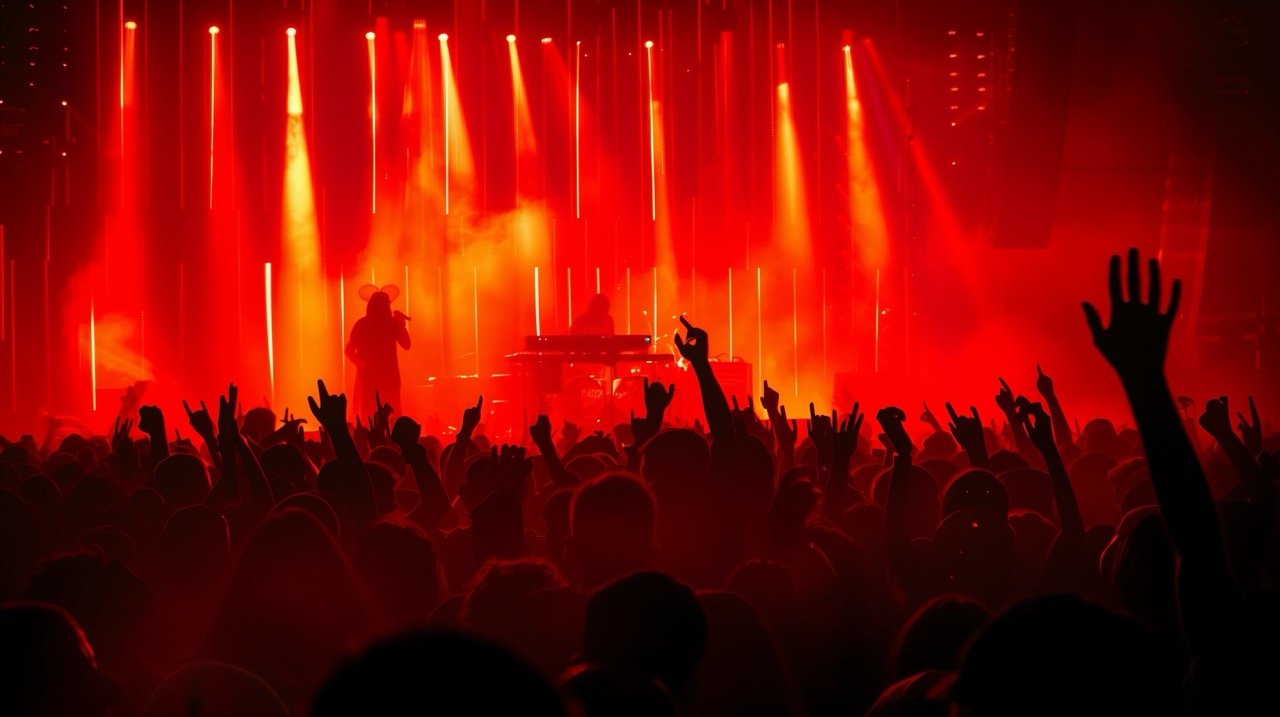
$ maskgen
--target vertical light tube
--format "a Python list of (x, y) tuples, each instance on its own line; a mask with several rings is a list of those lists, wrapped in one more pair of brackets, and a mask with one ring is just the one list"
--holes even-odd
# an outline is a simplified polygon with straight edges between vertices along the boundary
[[(14, 290), (16, 269), (15, 260), (9, 259), (8, 264), (8, 274), (7, 291), (10, 329), (7, 336), (9, 344), (10, 364), (10, 409), (16, 415), (18, 405), (17, 396), (17, 344), (15, 316), (16, 306), (14, 302), (15, 296)], [(0, 271), (4, 270), (0, 266)]]
[(540, 285), (539, 281), (540, 275), (540, 271), (538, 266), (533, 266), (533, 288), (535, 311), (535, 336), (541, 336), (541, 320), (540, 297)]
[(580, 91), (581, 41), (575, 41), (574, 79), (574, 180), (575, 202), (575, 218), (581, 219), (580, 166)]
[(601, 272), (600, 267), (597, 266), (595, 269), (595, 293), (600, 295), (601, 291)]
[(375, 34), (372, 30), (365, 33), (369, 65), (370, 88), (371, 170), (371, 214), (377, 214), (377, 128), (378, 124), (377, 101), (376, 60)]
[(474, 344), (473, 351), (474, 375), (478, 377), (480, 373), (480, 365), (479, 361), (480, 351), (479, 312), (478, 287), (478, 267), (473, 264), (473, 328)]
[(345, 293), (345, 278), (340, 267), (339, 272), (339, 285), (338, 289), (339, 309), (339, 354), (342, 358), (340, 362), (341, 366), (341, 372), (342, 384), (345, 391), (347, 385), (345, 347), (346, 342), (345, 329), (346, 322), (345, 315), (346, 296)]
[(647, 78), (648, 102), (649, 136), (651, 219), (656, 222), (657, 191), (656, 186), (656, 123), (653, 84), (653, 66), (652, 57), (653, 41), (645, 41), (647, 70), (648, 74)]
[(219, 33), (219, 28), (212, 25), (209, 29), (210, 41), (210, 70), (209, 81), (210, 91), (209, 100), (210, 104), (209, 113), (209, 183), (208, 206), (211, 211), (214, 207), (215, 179), (215, 152), (217, 89), (216, 81), (217, 47), (216, 43)]
[(573, 295), (572, 272), (571, 267), (566, 267), (567, 306), (569, 320), (572, 321), (574, 316), (573, 309)]
[(404, 298), (404, 314), (408, 316), (412, 316), (410, 308), (410, 287), (409, 283), (410, 279), (409, 270), (407, 263), (404, 267), (404, 281), (402, 295)]
[(451, 62), (448, 45), (448, 35), (441, 32), (438, 37), (440, 44), (442, 86), (444, 86), (442, 107), (443, 119), (443, 148), (444, 166), (443, 177), (444, 199), (444, 215), (449, 216), (450, 206), (450, 124), (451, 115), (450, 102), (452, 75)]
[(728, 269), (728, 292), (728, 354), (731, 362), (734, 354), (734, 325), (733, 316), (734, 312), (733, 291), (733, 270), (730, 266)]
[(97, 372), (96, 349), (96, 324), (95, 305), (93, 297), (91, 295), (89, 310), (89, 333), (90, 355), (91, 399), (92, 411), (96, 413), (98, 409), (97, 402)]
[(761, 375), (764, 375), (763, 352), (763, 341), (762, 318), (763, 307), (762, 300), (762, 278), (761, 269), (758, 265), (756, 273), (757, 330), (757, 368)]
[(653, 280), (652, 289), (652, 301), (653, 317), (652, 321), (653, 343), (653, 347), (656, 352), (658, 341), (658, 323), (659, 319), (658, 314), (658, 268), (655, 266), (652, 271)]
[(628, 335), (632, 334), (632, 318), (631, 285), (631, 270), (628, 266), (625, 270), (625, 301), (626, 323), (626, 331)]
[(875, 374), (879, 372), (880, 327), (881, 312), (880, 303), (881, 274), (881, 270), (877, 268), (875, 278), (875, 307), (874, 332), (874, 346), (873, 365)]
[(270, 393), (273, 405), (275, 405), (275, 389), (276, 381), (274, 351), (273, 295), (272, 282), (272, 262), (264, 262), (264, 282), (265, 316), (267, 349)]

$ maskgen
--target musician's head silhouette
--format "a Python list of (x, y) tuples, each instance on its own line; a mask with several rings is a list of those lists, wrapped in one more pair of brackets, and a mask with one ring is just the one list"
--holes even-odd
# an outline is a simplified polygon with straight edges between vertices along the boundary
[(391, 315), (391, 303), (401, 294), (397, 285), (387, 285), (380, 288), (372, 284), (366, 284), (359, 289), (359, 297), (367, 301), (366, 316), (379, 316), (386, 317)]

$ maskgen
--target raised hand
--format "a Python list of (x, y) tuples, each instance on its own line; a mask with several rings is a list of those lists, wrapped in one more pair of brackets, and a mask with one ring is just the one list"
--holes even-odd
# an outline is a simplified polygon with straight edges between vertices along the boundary
[(927, 402), (923, 402), (923, 412), (920, 419), (932, 428), (936, 432), (943, 432), (944, 429), (939, 421), (929, 408)]
[(798, 434), (798, 425), (795, 419), (788, 419), (785, 406), (779, 406), (778, 419), (776, 423), (773, 427), (777, 441), (780, 446), (794, 448)]
[(1204, 411), (1199, 420), (1200, 425), (1212, 436), (1220, 440), (1232, 431), (1230, 414), (1227, 396), (1221, 396), (1206, 402)]
[(707, 364), (709, 359), (708, 336), (707, 332), (690, 324), (686, 317), (681, 314), (680, 319), (686, 330), (686, 335), (682, 338), (678, 333), (674, 335), (674, 341), (681, 356), (695, 365)]
[(670, 383), (666, 389), (660, 382), (651, 383), (647, 377), (644, 380), (644, 393), (646, 409), (650, 417), (656, 416), (661, 417), (669, 406), (673, 399), (675, 391), (675, 385)]
[(810, 418), (807, 422), (808, 435), (815, 445), (821, 458), (829, 455), (833, 445), (834, 431), (834, 425), (838, 419), (834, 413), (830, 416), (816, 413), (814, 403), (810, 402), (809, 406)]
[(1019, 396), (1016, 400), (1016, 413), (1018, 421), (1026, 427), (1027, 434), (1032, 443), (1042, 454), (1052, 450), (1056, 450), (1051, 419), (1040, 402), (1032, 402), (1024, 396)]
[(988, 459), (982, 422), (977, 409), (972, 405), (970, 409), (972, 417), (958, 415), (951, 403), (947, 401), (945, 405), (951, 420), (949, 424), (949, 428), (953, 436), (970, 457), (971, 464), (975, 466), (986, 465)]
[(503, 444), (500, 450), (495, 447), (492, 452), (497, 461), (496, 473), (500, 485), (518, 491), (522, 490), (532, 471), (532, 461), (526, 457), (526, 451), (522, 446)]
[(1054, 384), (1052, 378), (1045, 374), (1039, 364), (1037, 364), (1037, 373), (1036, 388), (1043, 398), (1049, 399), (1054, 396)]
[(462, 424), (459, 430), (459, 435), (470, 439), (480, 422), (482, 416), (483, 396), (479, 396), (475, 406), (466, 408), (463, 413)]
[(766, 411), (771, 418), (779, 412), (780, 396), (778, 392), (770, 387), (766, 379), (763, 383), (763, 390), (761, 396), (761, 405)]
[(856, 453), (860, 430), (865, 416), (859, 413), (860, 404), (855, 402), (851, 414), (835, 428), (834, 435), (833, 448), (838, 464), (841, 459), (847, 462)]
[(562, 438), (569, 444), (576, 443), (581, 435), (581, 429), (578, 425), (565, 419), (562, 426), (561, 433)]
[(897, 454), (905, 458), (910, 458), (914, 450), (912, 442), (903, 425), (906, 419), (906, 414), (902, 409), (892, 406), (879, 409), (876, 417), (889, 444)]
[(1111, 312), (1109, 324), (1104, 328), (1098, 310), (1088, 301), (1082, 305), (1095, 345), (1124, 381), (1147, 377), (1162, 376), (1172, 323), (1177, 311), (1182, 284), (1176, 279), (1172, 282), (1168, 309), (1162, 311), (1162, 285), (1159, 262), (1152, 258), (1148, 263), (1149, 283), (1147, 301), (1142, 301), (1140, 262), (1137, 248), (1128, 251), (1127, 300), (1122, 286), (1120, 257), (1116, 255), (1111, 258), (1109, 272), (1109, 289)]
[(530, 436), (535, 445), (541, 448), (544, 446), (552, 443), (552, 428), (550, 420), (548, 416), (544, 414), (540, 414), (535, 422), (529, 429)]
[(1253, 396), (1249, 396), (1249, 400), (1252, 422), (1247, 421), (1242, 413), (1237, 413), (1240, 422), (1237, 427), (1240, 431), (1241, 439), (1252, 456), (1256, 456), (1262, 451), (1262, 426)]
[(152, 405), (144, 405), (139, 408), (139, 414), (138, 429), (154, 439), (158, 436), (160, 441), (167, 441), (163, 414), (159, 407)]
[(308, 405), (313, 415), (322, 426), (331, 434), (337, 433), (340, 427), (342, 433), (348, 433), (346, 421), (347, 405), (347, 399), (344, 393), (330, 394), (323, 380), (317, 380), (317, 386), (318, 392), (316, 397), (308, 396)]
[(1010, 419), (1010, 424), (1014, 423), (1014, 418), (1016, 410), (1016, 400), (1013, 392), (1003, 377), (999, 377), (999, 381), (1001, 385), (1001, 389), (995, 397), (996, 404), (1006, 416)]
[(398, 417), (391, 430), (390, 438), (396, 445), (401, 447), (403, 453), (405, 448), (409, 446), (417, 446), (421, 433), (421, 426), (413, 419), (407, 416), (402, 415)]
[(199, 435), (207, 438), (214, 435), (214, 426), (213, 421), (203, 401), (200, 402), (200, 408), (197, 412), (192, 410), (185, 399), (182, 403), (190, 425), (195, 432)]

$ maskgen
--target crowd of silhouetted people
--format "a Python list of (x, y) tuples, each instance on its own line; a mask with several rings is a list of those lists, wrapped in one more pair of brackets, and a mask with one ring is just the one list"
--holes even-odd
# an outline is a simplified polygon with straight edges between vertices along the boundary
[(644, 414), (602, 433), (538, 418), (521, 445), (493, 445), (484, 433), (484, 399), (462, 411), (456, 426), (435, 436), (382, 400), (361, 420), (320, 381), (306, 416), (242, 406), (233, 385), (213, 409), (196, 400), (166, 414), (130, 391), (111, 435), (87, 435), (52, 419), (45, 435), (3, 440), (0, 460), (0, 713), (18, 715), (492, 715), (1085, 715), (1280, 714), (1280, 675), (1275, 657), (1280, 614), (1275, 483), (1280, 476), (1280, 438), (1266, 433), (1252, 401), (1235, 415), (1224, 397), (1207, 401), (1191, 423), (1175, 402), (1163, 368), (1180, 289), (1132, 253), (1111, 263), (1109, 318), (1087, 303), (1083, 311), (1097, 348), (1119, 375), (1136, 429), (1097, 417), (1076, 431), (1047, 373), (1023, 396), (991, 376), (1000, 428), (975, 408), (840, 407), (830, 412), (784, 407), (768, 384), (746, 408), (727, 398), (710, 367), (707, 333), (686, 321), (676, 347), (698, 381), (706, 424), (676, 425), (665, 416), (675, 388), (647, 383)]

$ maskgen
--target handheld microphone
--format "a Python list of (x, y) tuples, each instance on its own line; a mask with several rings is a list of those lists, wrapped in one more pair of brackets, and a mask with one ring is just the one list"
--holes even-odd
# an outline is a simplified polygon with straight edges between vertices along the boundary
[(411, 318), (398, 310), (393, 310), (393, 318), (405, 321), (411, 321)]

